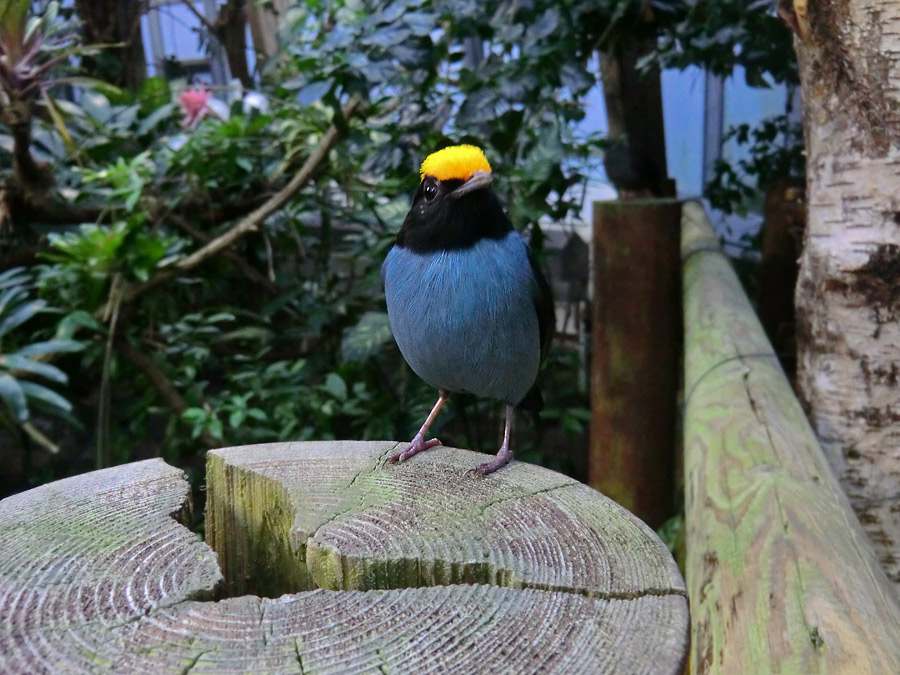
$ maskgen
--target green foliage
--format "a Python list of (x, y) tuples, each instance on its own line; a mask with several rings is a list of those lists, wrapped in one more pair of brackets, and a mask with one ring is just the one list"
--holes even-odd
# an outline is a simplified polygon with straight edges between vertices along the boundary
[(769, 87), (771, 82), (795, 84), (799, 81), (796, 61), (792, 46), (792, 34), (775, 14), (775, 4), (770, 0), (689, 0), (674, 2), (667, 0), (652, 0), (648, 3), (653, 9), (659, 32), (657, 52), (651, 57), (664, 67), (684, 68), (692, 65), (701, 66), (720, 76), (729, 77), (737, 66), (743, 67), (747, 84), (754, 87)]
[(721, 159), (716, 163), (714, 173), (705, 191), (712, 205), (728, 213), (746, 214), (747, 209), (774, 180), (781, 177), (802, 178), (805, 173), (805, 162), (802, 129), (800, 125), (792, 124), (785, 114), (764, 120), (754, 127), (744, 124), (731, 128), (723, 140), (723, 144), (733, 141), (738, 147), (746, 147), (747, 155), (732, 164)]
[(80, 351), (83, 347), (82, 342), (62, 337), (38, 340), (33, 334), (20, 343), (16, 338), (23, 335), (23, 325), (41, 314), (49, 311), (46, 301), (34, 297), (31, 277), (23, 268), (14, 268), (0, 273), (0, 397), (5, 407), (0, 413), (0, 422), (6, 427), (18, 428), (33, 439), (52, 449), (56, 447), (30, 424), (33, 407), (53, 416), (67, 418), (72, 410), (72, 404), (52, 387), (68, 384), (68, 377), (61, 369), (41, 359), (49, 354)]
[[(151, 77), (134, 93), (75, 78), (49, 78), (50, 68), (67, 64), (44, 51), (29, 64), (35, 90), (49, 92), (61, 82), (78, 88), (77, 102), (35, 97), (29, 149), (53, 171), (54, 223), (25, 222), (2, 234), (8, 247), (40, 247), (35, 284), (40, 299), (63, 312), (54, 339), (77, 340), (84, 348), (78, 359), (58, 356), (72, 343), (47, 342), (47, 325), (21, 337), (19, 360), (5, 363), (23, 393), (0, 382), (1, 396), (14, 417), (25, 403), (49, 407), (52, 396), (37, 389), (68, 371), (74, 396), (88, 404), (75, 412), (102, 460), (126, 461), (149, 452), (190, 467), (206, 444), (234, 444), (306, 438), (411, 438), (433, 403), (434, 395), (403, 363), (388, 331), (379, 272), (418, 181), (418, 166), (428, 152), (456, 141), (482, 145), (495, 168), (496, 185), (518, 228), (531, 230), (534, 245), (541, 245), (540, 221), (562, 218), (578, 205), (583, 163), (601, 146), (599, 137), (578, 133), (584, 97), (596, 83), (588, 63), (598, 45), (613, 45), (625, 35), (652, 35), (700, 10), (701, 4), (652, 2), (655, 21), (645, 21), (644, 3), (534, 0), (393, 0), (310, 0), (291, 9), (283, 23), (283, 54), (265, 65), (261, 89), (269, 103), (267, 111), (244, 109), (240, 100), (230, 101), (227, 115), (209, 114), (187, 125), (178, 115), (182, 86)], [(308, 184), (252, 232), (188, 270), (177, 266), (282, 189), (309, 157), (332, 123), (343, 138), (317, 168)], [(579, 364), (570, 351), (556, 347), (551, 353), (543, 421), (573, 442), (582, 437), (588, 418), (583, 394), (574, 385)], [(493, 450), (498, 405), (454, 400), (435, 427), (445, 441)], [(521, 438), (518, 455), (572, 471), (564, 458), (543, 455), (536, 434)], [(12, 130), (8, 122), (0, 137), (0, 178), (12, 181)], [(345, 120), (340, 111), (352, 95), (363, 99), (361, 112)], [(734, 44), (726, 33), (709, 47), (710, 54)], [(710, 29), (725, 16), (708, 6)], [(50, 345), (46, 361), (33, 359)], [(58, 25), (51, 12), (42, 26)], [(72, 39), (64, 49), (85, 49)], [(45, 48), (64, 47), (45, 37)]]
[[(95, 311), (105, 299), (113, 276), (145, 282), (154, 271), (179, 250), (184, 242), (172, 234), (148, 231), (144, 214), (137, 214), (126, 220), (118, 221), (110, 225), (85, 224), (73, 231), (48, 234), (50, 248), (41, 255), (53, 264), (40, 267), (37, 284), (45, 296), (70, 310)], [(125, 210), (132, 210), (125, 204)]]

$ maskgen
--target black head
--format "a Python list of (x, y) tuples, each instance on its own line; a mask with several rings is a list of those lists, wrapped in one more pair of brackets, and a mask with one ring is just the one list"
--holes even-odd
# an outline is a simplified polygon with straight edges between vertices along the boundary
[(420, 184), (413, 200), (412, 206), (397, 237), (397, 245), (420, 253), (468, 248), (484, 238), (502, 239), (512, 230), (512, 226), (491, 186), (491, 173), (477, 171), (468, 180), (454, 179), (439, 180), (431, 175), (426, 175)]

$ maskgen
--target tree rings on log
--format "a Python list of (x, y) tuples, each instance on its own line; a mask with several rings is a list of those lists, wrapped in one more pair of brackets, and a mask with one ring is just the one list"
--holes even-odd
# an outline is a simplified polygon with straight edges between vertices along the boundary
[(0, 672), (467, 672), (557, 672), (680, 673), (687, 648), (688, 610), (684, 584), (666, 548), (644, 524), (598, 493), (563, 476), (519, 462), (485, 479), (465, 474), (482, 456), (460, 450), (434, 449), (398, 466), (382, 462), (395, 443), (322, 442), (273, 444), (212, 451), (208, 457), (207, 545), (180, 523), (190, 508), (190, 489), (181, 472), (153, 459), (56, 482), (0, 502)]

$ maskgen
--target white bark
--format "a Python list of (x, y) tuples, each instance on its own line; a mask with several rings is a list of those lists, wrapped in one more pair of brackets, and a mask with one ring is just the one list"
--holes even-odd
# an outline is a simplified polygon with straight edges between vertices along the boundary
[(798, 385), (820, 440), (890, 579), (900, 585), (900, 88), (900, 0), (821, 0), (809, 4), (796, 0), (794, 8), (799, 22), (796, 44), (801, 66), (807, 153), (809, 218), (796, 295), (798, 330)]

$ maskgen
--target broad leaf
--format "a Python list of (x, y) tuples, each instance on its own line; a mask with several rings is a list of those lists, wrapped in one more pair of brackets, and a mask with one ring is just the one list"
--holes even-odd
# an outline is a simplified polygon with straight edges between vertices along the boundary
[(17, 307), (0, 322), (0, 338), (12, 330), (28, 320), (46, 307), (46, 301), (42, 300), (33, 300)]
[(62, 396), (54, 391), (42, 385), (27, 381), (23, 381), (18, 383), (30, 401), (39, 403), (43, 407), (49, 412), (53, 412), (59, 414), (71, 412), (72, 406), (70, 402)]
[(17, 350), (16, 355), (23, 356), (31, 356), (49, 353), (65, 353), (81, 351), (85, 347), (84, 343), (75, 340), (65, 339), (53, 339), (45, 341), (34, 343)]
[(340, 401), (344, 401), (347, 399), (348, 391), (346, 383), (338, 374), (332, 372), (327, 375), (323, 385), (323, 389), (336, 399)]
[(25, 393), (20, 383), (8, 373), (0, 373), (0, 396), (3, 400), (18, 422), (23, 422), (27, 420), (29, 416), (28, 406)]
[(0, 365), (10, 370), (19, 371), (30, 374), (40, 376), (53, 381), (64, 384), (68, 381), (66, 374), (58, 368), (50, 364), (39, 362), (17, 354), (0, 355)]
[(303, 87), (297, 94), (297, 100), (300, 105), (307, 106), (317, 102), (329, 92), (333, 85), (333, 79), (329, 79), (321, 81), (313, 82)]
[(378, 353), (383, 346), (391, 340), (392, 334), (387, 314), (383, 312), (368, 311), (364, 314), (356, 325), (345, 330), (341, 345), (341, 353), (344, 360), (349, 361), (361, 362)]

